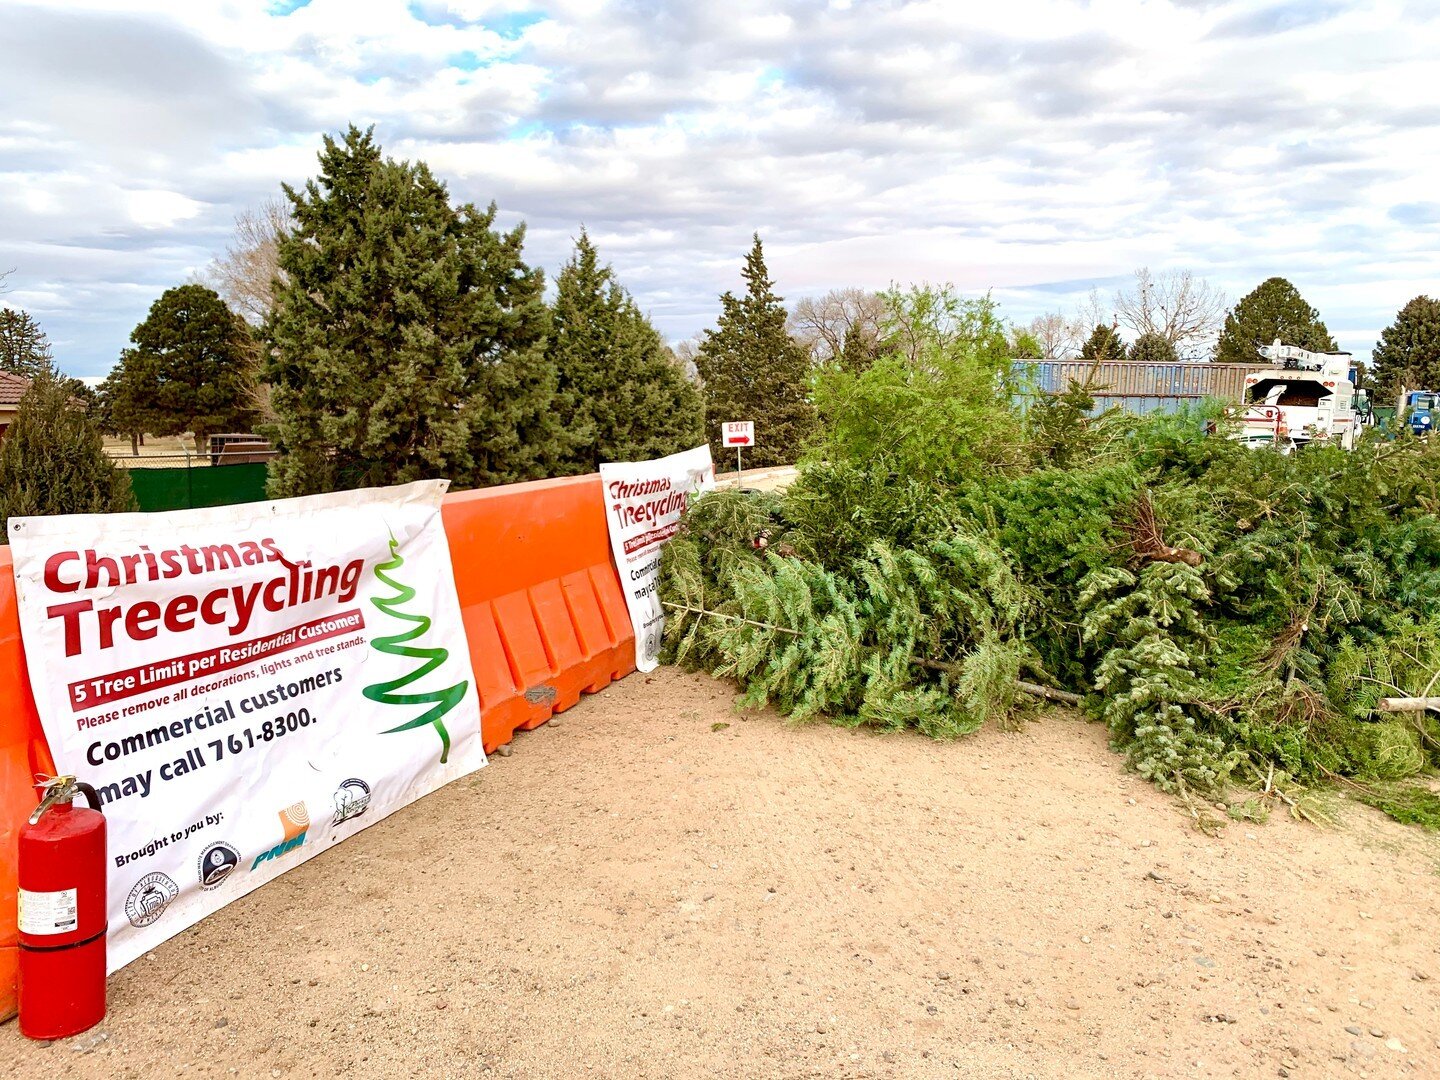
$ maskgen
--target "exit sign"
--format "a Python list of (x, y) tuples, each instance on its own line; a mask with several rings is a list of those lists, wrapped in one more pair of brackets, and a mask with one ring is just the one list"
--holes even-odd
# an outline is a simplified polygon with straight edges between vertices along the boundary
[(723, 427), (724, 446), (729, 447), (750, 447), (754, 445), (754, 421), (738, 421), (736, 422), (724, 422)]

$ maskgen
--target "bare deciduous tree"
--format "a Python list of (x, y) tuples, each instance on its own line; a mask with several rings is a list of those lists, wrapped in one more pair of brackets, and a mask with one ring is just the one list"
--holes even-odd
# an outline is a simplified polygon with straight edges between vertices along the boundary
[(1073, 325), (1077, 348), (1091, 335), (1097, 326), (1116, 326), (1117, 316), (1112, 305), (1108, 302), (1098, 288), (1093, 288), (1078, 307), (1076, 318)]
[(1137, 335), (1156, 334), (1172, 344), (1181, 358), (1190, 358), (1200, 353), (1218, 331), (1224, 316), (1225, 294), (1188, 270), (1170, 270), (1154, 276), (1147, 266), (1135, 271), (1136, 285), (1130, 290), (1117, 292), (1115, 299), (1116, 317)]
[(1067, 358), (1078, 352), (1081, 342), (1077, 329), (1078, 325), (1075, 321), (1068, 319), (1060, 312), (1054, 312), (1035, 317), (1030, 323), (1029, 330), (1039, 344), (1043, 359), (1051, 360)]
[(269, 199), (255, 208), (247, 209), (236, 217), (235, 235), (224, 256), (213, 261), (204, 278), (236, 313), (254, 326), (262, 323), (272, 308), (274, 283), (283, 273), (278, 266), (278, 244), (291, 225), (288, 206), (281, 199)]
[(700, 331), (695, 333), (689, 338), (679, 342), (671, 349), (677, 364), (687, 379), (700, 386), (701, 382), (696, 361), (700, 348), (704, 340), (704, 332)]
[(790, 315), (787, 329), (794, 338), (809, 350), (816, 364), (828, 363), (841, 355), (847, 337), (856, 332), (871, 344), (878, 340), (885, 315), (885, 303), (878, 294), (852, 287), (833, 290), (819, 297), (807, 297), (799, 300)]

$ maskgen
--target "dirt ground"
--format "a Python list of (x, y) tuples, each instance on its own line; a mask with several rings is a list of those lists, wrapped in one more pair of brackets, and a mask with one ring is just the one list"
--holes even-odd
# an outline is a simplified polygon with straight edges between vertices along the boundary
[(1440, 1076), (1438, 845), (1359, 806), (1342, 810), (1342, 829), (1326, 831), (1276, 815), (1264, 826), (1231, 825), (1218, 840), (1201, 835), (1165, 796), (1123, 770), (1099, 728), (1056, 714), (1011, 735), (990, 730), (954, 744), (820, 727), (788, 727), (770, 713), (735, 715), (726, 686), (668, 670), (630, 677), (515, 743), (515, 753), (378, 824), (180, 935), (111, 979), (110, 1016), (97, 1032), (47, 1046), (25, 1043), (13, 1022), (0, 1030), (0, 1073), (89, 1076), (944, 1077)]

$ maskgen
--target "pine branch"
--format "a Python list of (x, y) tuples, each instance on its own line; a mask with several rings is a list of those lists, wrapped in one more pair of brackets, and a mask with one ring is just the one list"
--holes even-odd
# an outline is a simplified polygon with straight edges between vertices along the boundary
[[(789, 628), (706, 609), (666, 601), (662, 601), (662, 606), (683, 614), (692, 614), (729, 621), (794, 636), (801, 636), (798, 631)], [(1082, 701), (1081, 695), (1021, 680), (1013, 680), (1015, 688), (1029, 695), (1066, 704), (1077, 705)], [(962, 670), (960, 665), (922, 658), (912, 658), (910, 663), (921, 668), (949, 673), (958, 673)]]
[(662, 600), (662, 606), (679, 612), (683, 614), (695, 614), (708, 617), (726, 620), (794, 636), (801, 636), (799, 631), (784, 627), (715, 611), (670, 602)]

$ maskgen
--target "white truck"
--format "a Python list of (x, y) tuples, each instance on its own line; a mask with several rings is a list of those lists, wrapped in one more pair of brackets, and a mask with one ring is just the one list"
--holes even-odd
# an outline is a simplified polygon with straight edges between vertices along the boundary
[(1285, 453), (1310, 443), (1329, 442), (1350, 450), (1359, 434), (1357, 429), (1370, 414), (1365, 390), (1356, 390), (1351, 376), (1353, 365), (1351, 353), (1318, 353), (1283, 344), (1277, 339), (1272, 345), (1260, 347), (1259, 353), (1274, 366), (1246, 374), (1239, 437), (1246, 445), (1275, 447)]

